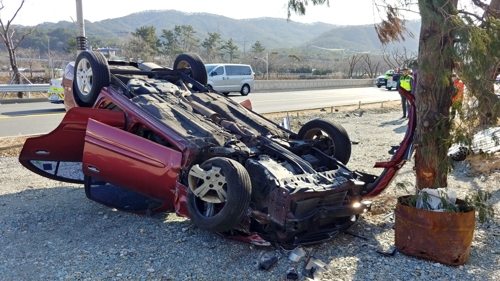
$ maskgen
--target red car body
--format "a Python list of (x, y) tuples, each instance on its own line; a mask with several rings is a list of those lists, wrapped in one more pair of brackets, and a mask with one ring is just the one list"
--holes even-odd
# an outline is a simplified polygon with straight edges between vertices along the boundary
[[(298, 133), (291, 132), (252, 111), (249, 100), (239, 105), (226, 97), (205, 88), (201, 76), (192, 73), (201, 70), (200, 62), (184, 57), (195, 66), (169, 69), (155, 67), (141, 70), (137, 64), (109, 63), (114, 81), (100, 89), (91, 106), (80, 101), (87, 96), (75, 94), (79, 72), (72, 69), (80, 66), (82, 61), (68, 65), (63, 82), (67, 112), (59, 126), (49, 134), (27, 140), (19, 157), (21, 163), (34, 172), (52, 179), (84, 184), (87, 197), (103, 204), (127, 211), (155, 213), (169, 211), (191, 218), (196, 225), (228, 237), (260, 245), (269, 245), (273, 242), (290, 247), (324, 241), (344, 231), (358, 220), (359, 216), (370, 208), (370, 203), (362, 199), (376, 196), (386, 188), (410, 155), (415, 122), (413, 96), (407, 94), (412, 107), (406, 136), (390, 162), (376, 162), (376, 166), (384, 169), (380, 176), (351, 171), (345, 165), (350, 155), (350, 142), (345, 131), (336, 125), (317, 120), (305, 125)], [(85, 54), (95, 67), (103, 67), (104, 63), (97, 54)], [(321, 134), (323, 129), (330, 132), (325, 136)]]

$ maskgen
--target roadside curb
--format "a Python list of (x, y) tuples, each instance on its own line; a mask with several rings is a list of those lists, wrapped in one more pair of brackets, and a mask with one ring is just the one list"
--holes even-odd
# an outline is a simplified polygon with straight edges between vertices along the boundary
[(46, 98), (25, 98), (21, 99), (17, 98), (18, 99), (0, 99), (0, 105), (5, 104), (11, 104), (22, 103), (41, 102), (48, 102), (48, 99)]

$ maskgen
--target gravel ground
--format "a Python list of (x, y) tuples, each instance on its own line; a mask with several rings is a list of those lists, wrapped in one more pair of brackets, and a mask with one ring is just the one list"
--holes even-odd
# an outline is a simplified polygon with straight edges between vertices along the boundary
[[(394, 244), (393, 222), (389, 216), (395, 206), (395, 197), (408, 193), (396, 187), (396, 183), (414, 183), (413, 163), (407, 163), (388, 190), (374, 200), (372, 212), (366, 214), (350, 231), (363, 235), (366, 239), (347, 234), (341, 234), (329, 242), (303, 248), (307, 256), (296, 263), (289, 260), (287, 251), (274, 247), (260, 247), (221, 238), (215, 234), (197, 228), (188, 220), (172, 214), (138, 215), (117, 211), (86, 199), (82, 186), (62, 183), (35, 175), (20, 165), (11, 148), (0, 153), (0, 280), (285, 280), (289, 267), (296, 267), (300, 280), (307, 280), (304, 269), (308, 257), (319, 259), (327, 265), (321, 280), (500, 280), (500, 194), (499, 187), (500, 175), (496, 171), (480, 174), (476, 173), (466, 161), (459, 163), (449, 177), (449, 185), (462, 196), (480, 188), (493, 192), (492, 202), (497, 212), (495, 220), (483, 225), (477, 225), (468, 262), (464, 266), (453, 267), (396, 253), (394, 256), (384, 256), (375, 251), (380, 247), (385, 248)], [(388, 151), (391, 145), (399, 145), (406, 128), (406, 119), (400, 119), (401, 113), (398, 107), (385, 107), (365, 108), (361, 111), (345, 108), (336, 112), (324, 111), (299, 115), (291, 114), (294, 128), (312, 118), (320, 116), (337, 120), (346, 128), (352, 140), (360, 143), (354, 145), (349, 167), (377, 174), (381, 171), (372, 167), (375, 161), (389, 159)], [(267, 271), (259, 270), (259, 261), (276, 256), (280, 260)], [(269, 117), (280, 121), (279, 115)]]

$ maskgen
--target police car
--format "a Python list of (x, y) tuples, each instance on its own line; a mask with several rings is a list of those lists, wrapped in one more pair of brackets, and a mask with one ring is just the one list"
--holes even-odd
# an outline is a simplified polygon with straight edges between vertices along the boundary
[(60, 78), (54, 78), (50, 80), (50, 87), (48, 93), (48, 98), (49, 102), (57, 104), (61, 104), (64, 103), (64, 90), (62, 86), (62, 77)]

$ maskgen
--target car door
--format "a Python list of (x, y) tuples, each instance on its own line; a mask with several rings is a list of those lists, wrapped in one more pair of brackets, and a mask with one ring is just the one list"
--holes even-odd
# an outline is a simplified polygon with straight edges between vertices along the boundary
[(19, 157), (21, 164), (35, 173), (48, 178), (60, 181), (74, 183), (83, 183), (84, 176), (82, 172), (82, 161), (87, 124), (89, 119), (97, 120), (110, 126), (123, 129), (125, 126), (124, 112), (99, 109), (85, 108), (76, 107), (69, 110), (65, 115), (58, 127), (48, 134), (27, 139), (24, 144)]
[(182, 158), (181, 152), (128, 132), (94, 120), (89, 120), (87, 127), (82, 163), (83, 173), (87, 175), (137, 193), (163, 201), (167, 208), (172, 210), (174, 199), (175, 187), (180, 170)]
[(213, 89), (220, 92), (227, 92), (227, 78), (228, 80), (224, 66), (219, 66), (210, 73), (210, 81), (211, 79)]
[(227, 87), (227, 91), (234, 92), (239, 92), (241, 88), (241, 82), (242, 78), (239, 72), (239, 66), (235, 65), (227, 65), (226, 68), (227, 77), (226, 81)]

